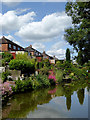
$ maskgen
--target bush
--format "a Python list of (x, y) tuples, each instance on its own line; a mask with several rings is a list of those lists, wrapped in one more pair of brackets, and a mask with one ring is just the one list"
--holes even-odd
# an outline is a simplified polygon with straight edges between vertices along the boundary
[(62, 81), (63, 77), (63, 71), (62, 70), (58, 70), (55, 72), (55, 76), (58, 83), (60, 83)]
[(16, 82), (16, 83), (15, 87), (12, 87), (12, 90), (15, 92), (22, 92), (30, 90), (32, 90), (43, 87), (47, 87), (50, 86), (50, 83), (47, 77), (48, 76), (43, 75), (45, 76), (43, 76), (39, 74), (38, 76), (34, 77), (33, 76), (28, 78), (29, 79), (21, 81), (19, 78)]
[(23, 81), (22, 82), (19, 78), (17, 81), (16, 79), (15, 87), (12, 87), (12, 90), (15, 92), (22, 92), (26, 91), (30, 89), (32, 90), (33, 88), (32, 87), (33, 85), (31, 84), (33, 84), (31, 79)]
[(36, 76), (36, 80), (38, 81), (39, 85), (39, 87), (41, 87), (44, 86), (42, 87), (49, 86), (50, 86), (50, 84), (49, 80), (46, 75), (42, 75), (40, 74)]
[(34, 73), (35, 71), (35, 67), (33, 63), (29, 61), (22, 60), (18, 60), (14, 59), (15, 60), (11, 60), (9, 64), (9, 68), (12, 70), (15, 70), (13, 69), (17, 70), (21, 70), (22, 73)]
[(44, 67), (40, 69), (40, 74), (44, 75), (48, 75), (49, 73), (48, 74), (49, 68), (48, 67)]
[(7, 81), (8, 77), (7, 79), (8, 75), (12, 75), (7, 71), (2, 73), (2, 77), (3, 83)]
[(6, 62), (10, 62), (13, 58), (12, 54), (8, 52), (4, 52), (3, 54), (2, 52), (2, 59), (6, 60), (4, 61)]

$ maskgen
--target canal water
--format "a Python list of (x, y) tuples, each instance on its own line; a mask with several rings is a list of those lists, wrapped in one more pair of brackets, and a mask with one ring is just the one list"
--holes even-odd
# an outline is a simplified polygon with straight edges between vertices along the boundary
[(55, 87), (45, 88), (43, 88), (43, 89), (30, 92), (17, 94), (10, 100), (8, 101), (8, 105), (4, 106), (3, 109), (2, 114), (3, 118), (88, 118), (88, 94), (89, 88), (85, 85), (75, 85), (70, 86), (69, 84), (64, 85), (66, 86), (59, 85)]

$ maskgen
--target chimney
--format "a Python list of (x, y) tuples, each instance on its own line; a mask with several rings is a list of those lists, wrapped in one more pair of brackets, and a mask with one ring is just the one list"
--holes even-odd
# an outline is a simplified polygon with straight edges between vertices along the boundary
[(32, 48), (32, 45), (30, 45), (30, 48)]
[(43, 54), (45, 54), (45, 51), (43, 51)]

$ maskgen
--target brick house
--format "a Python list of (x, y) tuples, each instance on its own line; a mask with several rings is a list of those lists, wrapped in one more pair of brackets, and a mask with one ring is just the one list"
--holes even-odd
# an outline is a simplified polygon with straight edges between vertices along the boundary
[(15, 60), (15, 56), (19, 50), (19, 52), (24, 52), (25, 51), (24, 48), (13, 42), (3, 36), (0, 40), (0, 52), (10, 52), (13, 56)]
[(30, 46), (26, 47), (25, 50), (28, 51), (29, 55), (33, 56), (32, 57), (32, 58), (36, 58), (39, 62), (46, 59), (49, 59), (50, 63), (54, 63), (55, 65), (56, 61), (56, 58), (48, 55), (48, 53), (47, 55), (45, 51), (43, 51), (43, 53), (40, 52), (33, 48), (31, 44)]
[(56, 62), (56, 57), (55, 56), (53, 57), (45, 53), (47, 52), (43, 51), (42, 56), (43, 54), (43, 60), (48, 59), (49, 59), (49, 62), (55, 64)]
[(36, 58), (38, 61), (39, 62), (46, 59), (49, 59), (50, 63), (54, 63), (55, 65), (56, 59), (57, 58), (47, 55), (49, 54), (44, 53), (46, 52), (44, 50), (43, 53), (40, 52), (32, 47), (32, 45), (28, 46), (29, 47), (24, 48), (17, 44), (11, 41), (3, 36), (0, 40), (0, 52), (7, 52), (7, 51), (11, 53), (13, 56), (15, 60), (15, 58), (16, 54), (20, 53), (24, 54), (23, 53), (27, 52), (29, 57), (30, 55), (32, 59), (33, 58)]
[(33, 48), (32, 45), (29, 46), (24, 49), (29, 52), (28, 53), (32, 58), (36, 58), (38, 61), (38, 62), (42, 61), (42, 57), (43, 57), (42, 53)]

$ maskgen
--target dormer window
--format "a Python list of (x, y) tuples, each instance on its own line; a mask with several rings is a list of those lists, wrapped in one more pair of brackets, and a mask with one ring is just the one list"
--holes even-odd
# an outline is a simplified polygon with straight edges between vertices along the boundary
[(9, 44), (9, 48), (11, 48), (11, 44)]
[(20, 47), (18, 47), (18, 50), (20, 50)]
[(13, 49), (16, 49), (16, 46), (13, 46)]

